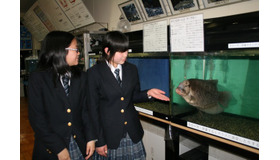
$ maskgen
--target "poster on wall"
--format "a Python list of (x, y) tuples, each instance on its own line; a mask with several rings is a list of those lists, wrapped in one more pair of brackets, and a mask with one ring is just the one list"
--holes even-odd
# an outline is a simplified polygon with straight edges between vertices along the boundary
[(37, 41), (42, 41), (46, 35), (49, 31), (48, 29), (38, 16), (35, 14), (34, 9), (38, 7), (38, 1), (32, 5), (32, 6), (26, 13), (23, 17), (22, 22), (27, 29), (28, 27), (28, 29)]
[(38, 17), (41, 21), (46, 27), (48, 30), (48, 31), (52, 31), (56, 29), (55, 28), (52, 23), (51, 23), (49, 19), (46, 15), (42, 10), (40, 6), (39, 5), (37, 6), (33, 9), (33, 11)]
[(95, 21), (86, 7), (82, 1), (83, 0), (56, 0), (56, 1), (60, 7), (72, 23), (73, 24), (75, 28), (77, 28), (90, 24), (94, 23)]
[(170, 34), (171, 52), (200, 52), (204, 51), (204, 32), (203, 17), (204, 16), (201, 14), (189, 16), (173, 19), (170, 20)]
[(67, 31), (71, 31), (72, 30), (76, 28), (73, 25), (62, 10), (58, 4), (55, 0), (47, 0), (49, 1), (43, 0), (38, 0), (39, 5), (42, 10), (48, 18), (55, 28), (57, 30)]
[(167, 21), (158, 21), (160, 22), (156, 22), (144, 24), (143, 34), (144, 44), (144, 52), (162, 52), (167, 51)]

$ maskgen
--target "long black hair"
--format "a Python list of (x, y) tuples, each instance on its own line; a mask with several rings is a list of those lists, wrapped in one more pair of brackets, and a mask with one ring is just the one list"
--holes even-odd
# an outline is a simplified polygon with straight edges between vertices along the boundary
[(65, 48), (69, 47), (72, 41), (75, 37), (75, 36), (68, 32), (60, 31), (53, 31), (49, 33), (48, 33), (44, 39), (41, 46), (41, 52), (39, 58), (38, 66), (37, 70), (50, 70), (53, 72), (53, 76), (54, 84), (56, 80), (60, 75), (64, 75), (67, 72), (73, 72), (73, 70), (77, 73), (76, 68), (78, 67), (70, 67), (66, 61), (66, 56), (68, 52)]
[[(116, 52), (124, 52), (128, 50), (129, 46), (129, 40), (127, 36), (121, 32), (117, 31), (113, 31), (106, 33), (106, 34), (103, 39), (102, 44), (102, 48), (103, 54), (102, 52), (102, 57), (108, 61), (110, 61), (114, 56)], [(104, 50), (107, 46), (108, 48), (108, 52), (110, 52), (110, 55), (107, 55)]]

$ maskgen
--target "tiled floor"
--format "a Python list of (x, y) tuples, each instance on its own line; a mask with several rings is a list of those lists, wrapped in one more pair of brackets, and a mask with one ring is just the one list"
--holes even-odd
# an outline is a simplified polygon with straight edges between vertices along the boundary
[(23, 160), (31, 160), (32, 158), (32, 153), (34, 142), (34, 133), (30, 125), (28, 118), (28, 103), (27, 98), (23, 97), (21, 97), (20, 100), (20, 159)]

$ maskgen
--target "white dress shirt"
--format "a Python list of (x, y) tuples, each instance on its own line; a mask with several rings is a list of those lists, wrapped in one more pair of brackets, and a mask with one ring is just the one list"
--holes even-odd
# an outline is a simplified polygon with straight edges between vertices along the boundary
[(112, 65), (109, 63), (108, 62), (106, 59), (107, 66), (108, 65), (111, 70), (111, 71), (115, 77), (116, 79), (116, 74), (113, 72), (117, 69), (121, 70), (119, 72), (120, 79), (122, 80), (122, 65), (118, 64), (116, 68)]

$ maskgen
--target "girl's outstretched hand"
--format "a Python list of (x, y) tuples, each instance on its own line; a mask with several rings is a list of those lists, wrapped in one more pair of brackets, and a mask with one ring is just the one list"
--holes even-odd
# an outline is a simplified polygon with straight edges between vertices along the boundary
[(165, 93), (165, 92), (159, 89), (154, 88), (149, 90), (148, 90), (147, 94), (149, 95), (147, 96), (152, 96), (154, 98), (165, 101), (170, 101), (169, 97), (168, 97), (164, 95)]

